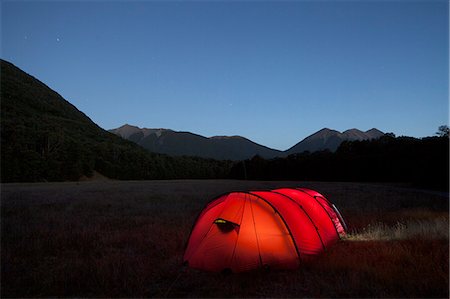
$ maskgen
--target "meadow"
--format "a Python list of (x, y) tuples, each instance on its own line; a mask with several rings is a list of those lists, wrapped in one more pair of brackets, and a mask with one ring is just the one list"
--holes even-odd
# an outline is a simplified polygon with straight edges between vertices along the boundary
[[(448, 193), (417, 189), (402, 185), (325, 182), (207, 180), (137, 181), (104, 181), (86, 182), (1, 184), (1, 297), (212, 297), (370, 297), (449, 298), (449, 232)], [(270, 189), (278, 187), (307, 187), (319, 191), (338, 206), (349, 226), (348, 236), (315, 260), (294, 271), (257, 271), (229, 275), (202, 272), (182, 266), (182, 256), (194, 220), (205, 204), (218, 195), (228, 191)]]

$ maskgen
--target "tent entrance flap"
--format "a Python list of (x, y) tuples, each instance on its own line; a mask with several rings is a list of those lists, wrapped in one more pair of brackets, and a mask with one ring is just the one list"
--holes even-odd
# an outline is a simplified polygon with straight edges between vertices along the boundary
[(226, 220), (222, 218), (217, 218), (214, 222), (217, 226), (221, 232), (226, 233), (236, 230), (236, 232), (239, 232), (239, 225), (230, 221)]

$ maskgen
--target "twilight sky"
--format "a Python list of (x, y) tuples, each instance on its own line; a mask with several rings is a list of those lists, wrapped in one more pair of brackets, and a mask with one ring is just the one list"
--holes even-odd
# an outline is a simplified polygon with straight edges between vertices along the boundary
[(105, 129), (115, 128), (126, 123), (143, 127), (190, 131), (207, 137), (217, 135), (242, 135), (256, 142), (276, 149), (285, 150), (307, 136), (325, 127), (341, 130), (357, 128), (365, 131), (374, 127), (386, 132), (417, 137), (434, 135), (439, 125), (448, 124), (449, 70), (449, 5), (447, 0), (400, 1), (334, 1), (103, 1), (36, 1), (1, 1), (1, 56), (48, 85)]

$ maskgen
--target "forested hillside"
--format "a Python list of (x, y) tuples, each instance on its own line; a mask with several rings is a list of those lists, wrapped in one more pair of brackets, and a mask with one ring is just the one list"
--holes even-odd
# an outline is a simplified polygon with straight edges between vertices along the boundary
[(78, 180), (82, 176), (90, 176), (96, 171), (110, 178), (121, 179), (155, 179), (178, 178), (213, 178), (224, 177), (229, 171), (230, 163), (211, 160), (184, 157), (174, 158), (158, 154), (152, 154), (140, 147), (100, 128), (74, 106), (44, 84), (6, 61), (1, 60), (1, 182)]

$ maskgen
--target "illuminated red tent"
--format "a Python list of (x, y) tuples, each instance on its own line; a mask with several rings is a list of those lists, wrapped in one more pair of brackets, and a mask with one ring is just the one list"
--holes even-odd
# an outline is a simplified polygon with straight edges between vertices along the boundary
[(209, 203), (199, 215), (192, 230), (183, 259), (190, 267), (211, 271), (225, 271), (240, 272), (258, 268), (289, 269), (297, 268), (302, 262), (320, 253), (338, 241), (345, 233), (345, 224), (336, 207), (332, 204), (322, 195), (316, 191), (304, 188), (294, 189), (284, 188), (270, 191), (232, 192), (221, 196)]

